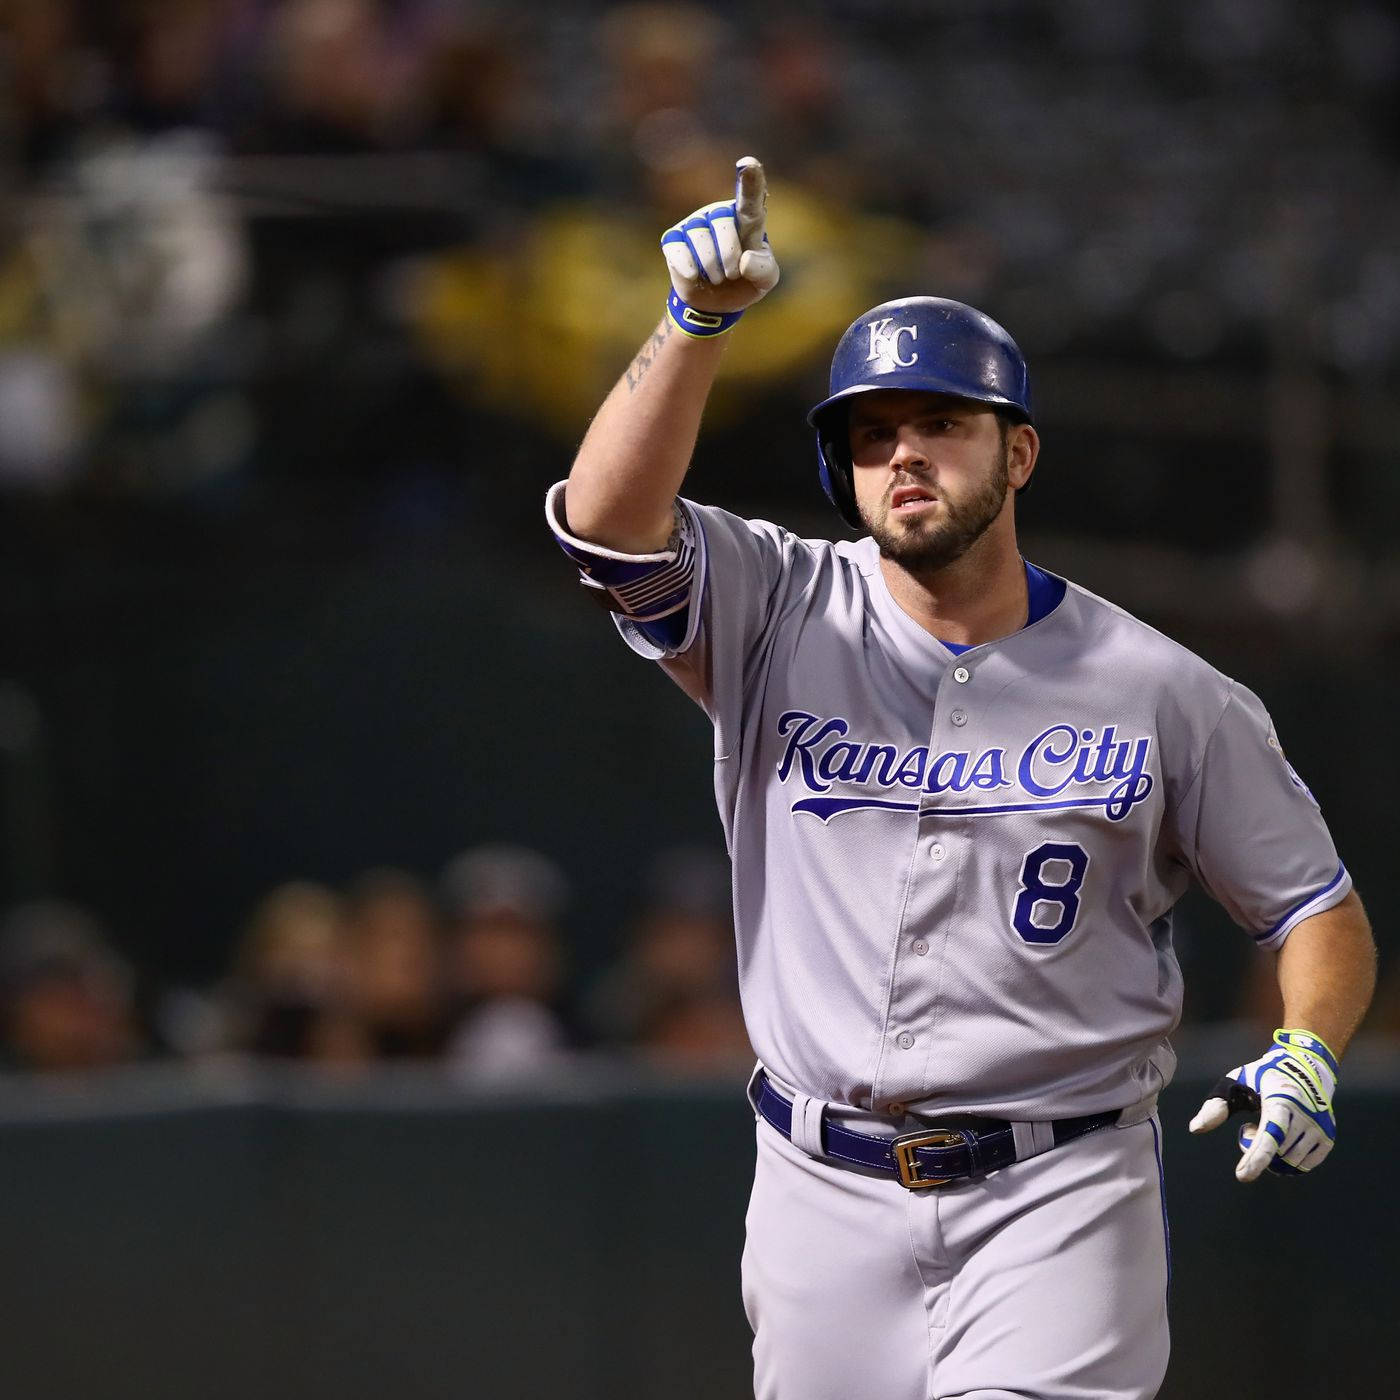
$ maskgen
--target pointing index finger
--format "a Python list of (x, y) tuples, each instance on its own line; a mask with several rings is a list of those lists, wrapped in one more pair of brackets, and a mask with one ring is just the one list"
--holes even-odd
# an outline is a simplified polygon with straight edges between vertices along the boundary
[(736, 165), (736, 210), (741, 240), (750, 248), (749, 235), (755, 228), (761, 232), (765, 216), (767, 189), (763, 166), (757, 158), (749, 156), (738, 161)]

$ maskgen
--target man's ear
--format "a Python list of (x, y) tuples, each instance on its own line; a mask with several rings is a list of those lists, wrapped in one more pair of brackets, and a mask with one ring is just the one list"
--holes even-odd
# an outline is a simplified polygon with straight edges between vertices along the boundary
[(1018, 492), (1028, 484), (1035, 467), (1039, 450), (1039, 437), (1034, 427), (1025, 423), (1017, 423), (1008, 435), (1007, 449), (1009, 482)]

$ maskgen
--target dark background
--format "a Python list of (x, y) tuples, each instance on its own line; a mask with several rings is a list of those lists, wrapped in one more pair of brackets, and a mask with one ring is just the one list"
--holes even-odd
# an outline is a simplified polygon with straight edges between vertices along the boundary
[(1397, 755), (1386, 712), (1397, 661), (1395, 383), (1400, 337), (1396, 127), (1400, 21), (1375, 3), (995, 4), (648, 7), (354, 2), (62, 4), (10, 6), (4, 344), (0, 369), (0, 605), (5, 896), (59, 893), (92, 907), (147, 976), (211, 979), (258, 895), (293, 875), (336, 881), (377, 862), (431, 872), (463, 845), (503, 837), (541, 847), (580, 882), (571, 931), (586, 965), (600, 958), (629, 899), (628, 864), (679, 838), (714, 841), (702, 720), (621, 649), (579, 599), (541, 524), (542, 491), (565, 471), (591, 408), (651, 325), (665, 287), (654, 236), (749, 148), (768, 160), (783, 288), (745, 324), (687, 490), (810, 533), (832, 533), (803, 423), (839, 328), (880, 297), (922, 290), (970, 298), (1010, 325), (1031, 359), (1045, 454), (1022, 513), (1026, 552), (1156, 623), (1265, 696), (1291, 759), (1318, 795), (1386, 943), (1396, 894), (1386, 798)]
[(1399, 867), (1390, 802), (1400, 768), (1392, 695), (1400, 678), (1400, 385), (1400, 8), (1373, 0), (947, 0), (645, 6), (398, 0), (8, 0), (0, 24), (0, 908), (59, 898), (88, 911), (134, 978), (142, 1068), (11, 1082), (0, 1132), (11, 1366), (19, 1395), (444, 1394), (743, 1394), (748, 1380), (736, 1264), (752, 1141), (733, 1075), (637, 1082), (599, 1059), (541, 1078), (486, 1105), (428, 1067), (334, 1081), (181, 1063), (157, 1008), (171, 996), (221, 986), (258, 901), (294, 878), (343, 889), (368, 867), (397, 866), (429, 882), (464, 847), (518, 842), (557, 861), (573, 891), (562, 921), (575, 993), (619, 955), (649, 861), (679, 843), (719, 848), (704, 717), (614, 637), (547, 536), (541, 511), (599, 400), (659, 316), (666, 284), (656, 239), (691, 208), (725, 195), (737, 155), (765, 159), (782, 284), (738, 329), (686, 491), (815, 536), (836, 533), (804, 422), (841, 328), (880, 299), (922, 291), (970, 300), (1009, 326), (1030, 360), (1044, 453), (1020, 512), (1024, 552), (1160, 627), (1263, 696), (1290, 759), (1316, 794), (1377, 928), (1383, 988), (1343, 1080), (1342, 1149), (1316, 1180), (1240, 1193), (1224, 1168), (1225, 1145), (1184, 1139), (1193, 1093), (1256, 1045), (1267, 966), (1207, 900), (1187, 897), (1176, 930), (1188, 983), (1185, 1084), (1164, 1105), (1179, 1264), (1172, 1394), (1275, 1394), (1282, 1373), (1322, 1396), (1393, 1389), (1385, 1168), (1400, 1087)]

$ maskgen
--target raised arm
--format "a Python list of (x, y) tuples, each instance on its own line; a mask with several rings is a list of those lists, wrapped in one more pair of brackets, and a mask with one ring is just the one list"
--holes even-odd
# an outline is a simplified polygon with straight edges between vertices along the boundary
[(765, 228), (766, 187), (762, 164), (750, 156), (738, 162), (735, 199), (704, 207), (665, 233), (661, 242), (673, 286), (664, 317), (607, 397), (588, 430), (571, 469), (564, 499), (568, 528), (578, 538), (627, 555), (663, 550), (673, 528), (673, 503), (690, 463), (702, 415), (731, 329), (741, 313), (777, 284), (778, 266), (768, 246)]

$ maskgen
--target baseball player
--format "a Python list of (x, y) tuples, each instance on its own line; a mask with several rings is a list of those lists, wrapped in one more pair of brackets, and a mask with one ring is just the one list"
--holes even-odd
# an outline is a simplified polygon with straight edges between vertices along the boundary
[(829, 396), (812, 410), (822, 486), (858, 541), (816, 541), (677, 497), (725, 343), (743, 314), (778, 283), (760, 163), (740, 161), (735, 197), (700, 209), (661, 238), (672, 285), (664, 318), (597, 413), (567, 479), (548, 493), (548, 523), (633, 650), (658, 661), (713, 722), (716, 797), (733, 864), (735, 920), (746, 1026), (760, 1063), (751, 1083), (758, 1151), (742, 1272), (759, 1400), (1152, 1397), (1166, 1369), (1169, 1262), (1155, 1099), (1172, 1074), (1182, 986), (1172, 944), (1172, 908), (1193, 877), (1276, 959), (1285, 1021), (1256, 1060), (1232, 1069), (1189, 1126), (1205, 1132), (1248, 1107), (1236, 1178), (1311, 1171), (1332, 1149), (1338, 1061), (1372, 994), (1374, 947), (1366, 919), (1313, 797), (1287, 762), (1255, 695), (1111, 604), (1021, 558), (1013, 507), (1039, 451), (1025, 362), (1007, 331), (972, 307), (926, 295), (885, 303), (858, 318), (835, 348)]

